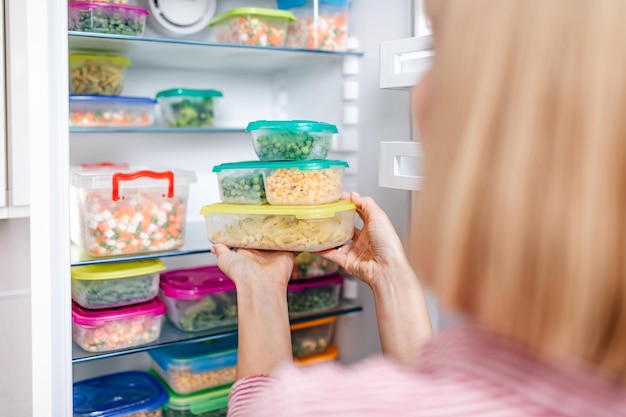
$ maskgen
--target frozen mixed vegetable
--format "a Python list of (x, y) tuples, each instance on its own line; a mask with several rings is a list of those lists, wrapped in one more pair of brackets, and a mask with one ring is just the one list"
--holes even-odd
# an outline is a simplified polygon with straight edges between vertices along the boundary
[(217, 292), (205, 295), (202, 299), (194, 300), (173, 299), (168, 297), (164, 297), (165, 301), (168, 306), (168, 318), (180, 329), (186, 331), (199, 331), (214, 327), (237, 323), (237, 300), (235, 291), (225, 291), (223, 292)]
[(210, 26), (215, 26), (216, 34), (216, 40), (220, 42), (260, 46), (269, 46), (280, 47), (284, 46), (287, 33), (287, 23), (296, 19), (291, 12), (273, 9), (259, 8), (236, 8), (217, 16), (210, 22)]
[(263, 175), (259, 173), (255, 174), (239, 175), (230, 175), (224, 174), (220, 180), (220, 184), (222, 201), (230, 203), (249, 204), (262, 204), (267, 202), (264, 183), (263, 179)]
[(333, 134), (328, 134), (316, 132), (288, 131), (266, 131), (257, 136), (255, 142), (255, 148), (258, 158), (264, 161), (326, 159), (330, 147), (330, 138)]
[(70, 55), (70, 94), (77, 95), (93, 95), (116, 96), (120, 95), (123, 85), (125, 73), (130, 61), (121, 57), (113, 57), (90, 55)]
[(116, 307), (151, 300), (158, 294), (158, 276), (148, 275), (118, 279), (92, 280), (72, 280), (72, 298), (83, 307), (92, 309)]
[(145, 9), (136, 7), (106, 3), (101, 4), (85, 2), (77, 2), (70, 5), (69, 12), (69, 30), (87, 32), (91, 32), (135, 36), (141, 36), (144, 31), (146, 18), (148, 13)]
[(69, 127), (147, 127), (152, 125), (154, 120), (151, 112), (126, 110), (104, 111), (74, 111), (70, 110), (70, 114)]
[(313, 278), (332, 274), (339, 270), (339, 266), (335, 263), (320, 256), (307, 252), (302, 252), (294, 259), (294, 266), (292, 274), (292, 279)]
[(95, 352), (109, 351), (128, 348), (152, 342), (158, 338), (160, 334), (162, 322), (162, 316), (153, 316), (149, 314), (115, 320), (106, 321), (103, 325), (95, 327), (87, 327), (73, 323), (73, 338), (80, 347), (88, 351)]
[(267, 199), (271, 204), (294, 205), (309, 205), (329, 203), (340, 199), (343, 188), (344, 169), (342, 165), (341, 167), (332, 167), (325, 169), (313, 169), (281, 168), (274, 170), (265, 178)]
[(345, 50), (347, 37), (348, 17), (346, 12), (339, 12), (335, 13), (321, 13), (315, 17), (310, 16), (297, 18), (297, 22), (291, 22), (288, 27), (286, 46), (294, 48), (317, 49), (336, 51)]
[(173, 115), (173, 120), (168, 120), (171, 126), (176, 127), (212, 127), (214, 118), (213, 103), (213, 98), (205, 98), (203, 99), (196, 99), (192, 100), (188, 99), (184, 99), (178, 102), (172, 103), (170, 105)]
[(288, 291), (287, 295), (288, 299), (288, 310), (290, 314), (299, 314), (324, 310), (334, 307), (338, 303), (339, 289), (339, 284), (329, 284), (304, 288), (297, 291)]

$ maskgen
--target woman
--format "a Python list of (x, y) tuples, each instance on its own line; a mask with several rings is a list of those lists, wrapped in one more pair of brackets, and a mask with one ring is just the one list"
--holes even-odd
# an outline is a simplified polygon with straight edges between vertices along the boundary
[(371, 199), (351, 194), (365, 225), (349, 245), (322, 253), (370, 285), (374, 293), (384, 358), (377, 357), (346, 369), (334, 364), (301, 370), (290, 365), (291, 351), (285, 291), (294, 258), (290, 253), (234, 250), (215, 244), (219, 266), (237, 283), (240, 341), (237, 382), (231, 391), (230, 416), (541, 416), (626, 416), (626, 220), (626, 128), (626, 54), (625, 0), (426, 0), (434, 31), (436, 57), (432, 68), (414, 92), (415, 112), (427, 162), (410, 254), (414, 269), (447, 307), (464, 315), (468, 322), (432, 338), (420, 284), (387, 217)]

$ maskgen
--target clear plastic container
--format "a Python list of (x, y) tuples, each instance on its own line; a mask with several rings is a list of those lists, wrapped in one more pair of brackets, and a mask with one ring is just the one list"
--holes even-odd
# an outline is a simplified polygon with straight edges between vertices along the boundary
[(294, 262), (294, 266), (291, 278), (292, 280), (299, 279), (303, 279), (316, 278), (331, 275), (339, 271), (339, 265), (318, 255), (307, 252), (303, 252), (296, 256)]
[(131, 61), (127, 58), (119, 56), (84, 54), (71, 54), (69, 57), (69, 90), (71, 95), (88, 95), (119, 96), (123, 88), (127, 69), (131, 65)]
[(161, 417), (163, 407), (168, 401), (168, 394), (164, 387), (149, 373), (141, 371), (127, 371), (97, 377), (73, 383), (73, 417), (80, 417)]
[(142, 36), (144, 32), (147, 17), (149, 14), (148, 10), (140, 7), (112, 3), (80, 2), (75, 2), (69, 5), (68, 24), (71, 31), (89, 32), (135, 36)]
[(308, 366), (317, 365), (334, 361), (339, 357), (339, 351), (335, 345), (331, 344), (324, 352), (310, 356), (300, 359), (294, 359), (294, 364), (301, 366)]
[(218, 340), (206, 343), (182, 344), (149, 351), (153, 364), (153, 368), (174, 392), (183, 395), (219, 386), (231, 385), (235, 380), (237, 357), (237, 339), (232, 337), (225, 340)]
[(161, 295), (167, 307), (167, 317), (175, 326), (184, 331), (199, 331), (221, 326), (237, 324), (237, 301), (235, 285), (216, 265), (193, 268), (189, 268), (167, 271), (161, 275), (160, 283)]
[(71, 268), (72, 284), (72, 299), (82, 307), (89, 309), (99, 309), (117, 307), (149, 301), (158, 295), (159, 285), (159, 272), (165, 270), (166, 266), (158, 259), (138, 261), (77, 266)]
[(149, 301), (128, 306), (97, 310), (84, 309), (75, 303), (72, 304), (73, 336), (74, 341), (83, 349), (90, 352), (104, 352), (125, 349), (150, 343), (159, 337), (166, 308), (162, 301), (157, 297)]
[(186, 209), (190, 184), (196, 181), (195, 172), (162, 168), (103, 163), (72, 168), (70, 193), (71, 235), (72, 241), (91, 257), (113, 256), (166, 251), (178, 249), (184, 244)]
[(217, 42), (259, 46), (283, 47), (286, 39), (288, 22), (295, 21), (294, 15), (290, 12), (281, 10), (253, 7), (240, 7), (228, 11), (215, 17), (210, 21), (209, 25), (215, 29), (215, 37)]
[(154, 110), (157, 102), (151, 98), (131, 97), (95, 96), (69, 96), (69, 123), (70, 127), (147, 127), (154, 125)]
[(221, 164), (214, 167), (212, 171), (217, 173), (221, 198), (223, 202), (235, 204), (261, 204), (268, 202), (273, 205), (315, 205), (331, 203), (340, 199), (343, 190), (344, 172), (348, 164), (342, 161), (328, 160), (310, 160), (306, 161), (278, 161), (274, 162), (254, 161)]
[(289, 23), (286, 43), (287, 47), (295, 48), (316, 49), (338, 51), (346, 50), (349, 18), (348, 0), (278, 0), (278, 7), (293, 12), (297, 20)]
[(315, 252), (343, 245), (353, 237), (356, 206), (344, 200), (334, 203), (316, 206), (237, 205), (232, 204), (218, 203), (202, 207), (201, 213), (205, 218), (208, 239), (213, 243), (222, 243), (228, 246), (267, 250), (308, 251)]
[(317, 159), (326, 159), (330, 148), (333, 135), (338, 133), (337, 126), (328, 123), (304, 120), (280, 121), (269, 121), (262, 120), (249, 123), (246, 130), (251, 133), (256, 154), (261, 161), (312, 160)]
[(167, 391), (169, 396), (169, 401), (163, 407), (165, 417), (226, 417), (228, 408), (228, 398), (232, 385), (225, 385), (185, 395), (178, 394), (172, 390), (154, 369), (149, 372), (154, 375), (162, 384)]
[(294, 359), (300, 359), (312, 356), (326, 351), (330, 344), (334, 333), (337, 317), (335, 316), (291, 325), (292, 349)]
[[(108, 3), (126, 5), (132, 5), (136, 3), (136, 1), (126, 0), (98, 0), (98, 3)], [(84, 2), (84, 0), (69, 0), (68, 4), (71, 4), (77, 2)]]
[(289, 283), (287, 291), (288, 308), (290, 316), (296, 316), (316, 312), (322, 312), (334, 308), (339, 302), (339, 298), (344, 279), (339, 273), (331, 276), (321, 278), (291, 282)]
[(222, 92), (215, 90), (173, 89), (159, 91), (156, 96), (164, 120), (169, 126), (182, 128), (191, 127), (212, 127), (214, 123), (214, 98), (223, 97)]

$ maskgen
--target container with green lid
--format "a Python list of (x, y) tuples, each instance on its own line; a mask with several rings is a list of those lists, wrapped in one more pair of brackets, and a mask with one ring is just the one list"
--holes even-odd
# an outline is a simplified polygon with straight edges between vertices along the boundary
[(279, 121), (269, 121), (261, 120), (249, 123), (247, 131), (251, 133), (256, 154), (261, 161), (295, 160), (325, 159), (330, 148), (332, 138), (338, 131), (335, 125), (322, 122), (303, 120)]
[(120, 56), (85, 54), (71, 54), (69, 57), (69, 84), (70, 94), (75, 95), (94, 95), (117, 96), (121, 93), (124, 83), (127, 67), (131, 65), (131, 61), (124, 57)]
[(215, 203), (202, 208), (201, 213), (205, 218), (208, 239), (213, 243), (221, 243), (231, 247), (240, 247), (267, 250), (283, 250), (299, 252), (305, 251), (315, 252), (343, 245), (351, 240), (353, 233), (356, 207), (350, 202), (341, 200), (333, 203), (314, 206), (243, 205), (237, 204)]
[(230, 10), (215, 17), (210, 21), (209, 26), (214, 27), (215, 31), (215, 37), (217, 42), (231, 43), (254, 46), (275, 47), (282, 47), (285, 45), (288, 23), (296, 20), (292, 12), (275, 9), (252, 7), (238, 7)]
[(212, 127), (214, 122), (214, 98), (223, 96), (222, 92), (210, 89), (205, 90), (199, 89), (188, 89), (178, 88), (158, 92), (156, 96), (165, 123), (172, 127)]
[(72, 286), (72, 299), (83, 308), (92, 309), (103, 309), (124, 306), (152, 300), (157, 296), (159, 289), (159, 273), (167, 267), (158, 259), (137, 261), (87, 265), (71, 267)]
[(223, 202), (235, 204), (261, 204), (268, 202), (273, 205), (315, 205), (331, 203), (340, 199), (343, 190), (344, 172), (348, 166), (347, 162), (335, 160), (303, 160), (299, 161), (251, 161), (221, 164), (214, 167), (213, 172), (217, 173), (221, 198)]

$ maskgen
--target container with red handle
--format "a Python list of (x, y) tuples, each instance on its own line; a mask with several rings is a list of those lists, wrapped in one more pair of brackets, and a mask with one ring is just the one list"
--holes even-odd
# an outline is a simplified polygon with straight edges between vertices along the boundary
[(101, 164), (84, 164), (71, 170), (71, 185), (70, 189), (71, 205), (71, 238), (73, 243), (83, 249), (88, 256), (101, 257), (165, 251), (178, 249), (184, 244), (186, 211), (188, 198), (189, 184), (196, 182), (195, 172), (173, 169), (136, 166), (106, 162)]

